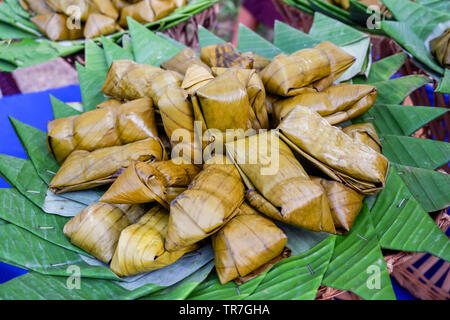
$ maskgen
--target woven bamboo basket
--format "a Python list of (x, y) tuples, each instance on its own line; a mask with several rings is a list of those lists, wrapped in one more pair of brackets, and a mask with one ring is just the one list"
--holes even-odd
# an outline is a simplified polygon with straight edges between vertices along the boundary
[[(417, 298), (426, 300), (430, 299), (443, 300), (450, 299), (450, 263), (426, 253), (390, 252), (384, 250), (384, 256), (389, 272), (398, 282), (402, 286)], [(312, 24), (312, 17), (298, 9), (287, 4), (282, 0), (272, 0), (285, 22), (291, 26), (308, 33)], [(413, 136), (443, 141), (450, 136), (450, 113), (446, 114), (430, 122), (416, 132)], [(393, 39), (378, 35), (370, 35), (372, 46), (372, 57), (374, 62), (397, 53), (404, 51)], [(413, 105), (422, 106), (435, 106), (448, 108), (443, 94), (435, 93), (428, 93), (425, 87), (421, 87), (410, 94), (409, 98)], [(339, 290), (321, 285), (316, 296), (316, 300), (329, 300), (333, 299), (350, 300), (360, 300), (361, 298), (351, 292)], [(420, 74), (426, 76), (431, 80), (433, 92), (437, 86), (437, 81), (428, 75), (420, 67), (416, 65), (412, 59), (408, 58), (404, 65), (397, 71), (402, 75)], [(450, 217), (446, 214), (446, 210), (442, 210), (436, 218), (436, 223), (445, 233), (450, 225)], [(450, 168), (447, 164), (438, 170), (450, 173)]]

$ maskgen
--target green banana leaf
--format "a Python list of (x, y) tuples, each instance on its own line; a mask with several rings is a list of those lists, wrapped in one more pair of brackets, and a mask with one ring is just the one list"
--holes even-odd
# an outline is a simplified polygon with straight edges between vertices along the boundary
[[(427, 48), (425, 43), (428, 37), (433, 31), (439, 23), (445, 23), (450, 21), (450, 14), (448, 10), (435, 9), (420, 2), (416, 3), (411, 1), (403, 0), (383, 0), (383, 2), (394, 16), (398, 22), (390, 21), (382, 21), (381, 26), (382, 30), (396, 41), (418, 61), (425, 70), (425, 71), (438, 80), (444, 75), (444, 70), (430, 53)], [(440, 86), (438, 92), (445, 93), (450, 93), (448, 86)]]
[[(377, 233), (381, 247), (389, 249), (409, 251), (426, 251), (447, 261), (450, 261), (450, 242), (447, 236), (439, 229), (435, 223), (414, 197), (401, 177), (403, 173), (398, 171), (391, 165), (386, 184), (385, 190), (381, 191), (374, 206), (371, 211), (371, 219)], [(429, 183), (426, 187), (430, 190), (435, 190), (435, 185), (428, 180), (423, 183)], [(447, 198), (449, 197), (447, 188)]]
[(361, 123), (370, 122), (374, 125), (377, 132), (381, 135), (397, 135), (408, 136), (412, 134), (429, 122), (439, 117), (448, 112), (448, 109), (436, 107), (413, 106), (386, 104), (382, 104), (378, 105), (375, 105), (364, 114), (352, 120), (355, 123)]
[(253, 293), (245, 298), (251, 300), (277, 299), (284, 300), (300, 300), (313, 300), (322, 281), (323, 276), (327, 269), (331, 256), (332, 256), (335, 243), (335, 236), (327, 238), (310, 250), (302, 254), (288, 258), (282, 260), (268, 272)]
[(410, 137), (391, 135), (383, 135), (382, 140), (383, 154), (392, 162), (404, 165), (433, 170), (449, 162), (450, 160), (450, 143), (440, 141)]
[[(334, 252), (323, 280), (324, 285), (331, 286), (338, 289), (351, 291), (362, 298), (374, 300), (374, 299), (391, 300), (396, 298), (392, 287), (387, 269), (376, 232), (370, 220), (370, 213), (366, 204), (360, 213), (351, 230), (346, 236), (337, 236)], [(370, 278), (371, 272), (376, 273), (376, 276)]]
[(450, 206), (450, 197), (449, 193), (450, 187), (450, 176), (445, 173), (419, 168), (405, 166), (397, 164), (394, 164), (394, 166), (411, 193), (425, 211), (430, 212), (444, 209)]

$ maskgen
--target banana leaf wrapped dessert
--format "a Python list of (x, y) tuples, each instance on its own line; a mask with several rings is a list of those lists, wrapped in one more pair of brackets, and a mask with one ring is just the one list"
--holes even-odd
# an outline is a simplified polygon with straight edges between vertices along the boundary
[(77, 116), (73, 116), (56, 119), (48, 123), (48, 130), (47, 143), (49, 151), (60, 164), (75, 150), (82, 150), (91, 151), (102, 148), (114, 146), (118, 146), (146, 139), (150, 137), (157, 138), (158, 136), (155, 120), (154, 111), (151, 99), (147, 98), (142, 98), (122, 104), (115, 102), (104, 102), (102, 107), (82, 114)]
[(280, 140), (273, 131), (270, 131), (225, 144), (227, 152), (236, 164), (247, 187), (246, 198), (252, 207), (273, 219), (314, 231), (324, 231), (335, 234), (335, 229), (324, 189), (312, 181), (287, 145)]
[(152, 163), (138, 162), (131, 165), (121, 174), (102, 197), (100, 201), (111, 203), (130, 204), (146, 203), (156, 201), (168, 209), (171, 201), (177, 196), (185, 190), (192, 180), (199, 172), (200, 168), (193, 164), (177, 164), (172, 160), (166, 161), (160, 161)]
[(335, 228), (341, 232), (349, 232), (359, 213), (363, 206), (364, 195), (359, 193), (339, 182), (316, 177), (311, 177), (313, 181), (319, 183), (325, 190), (332, 216)]
[(31, 20), (39, 29), (41, 32), (51, 40), (55, 41), (64, 40), (74, 40), (79, 39), (83, 37), (83, 28), (68, 28), (66, 22), (68, 18), (64, 15), (56, 13), (49, 13), (32, 17)]
[(145, 212), (141, 206), (133, 206), (136, 208), (126, 208), (125, 210), (117, 206), (101, 202), (95, 202), (85, 208), (79, 213), (65, 224), (63, 231), (66, 236), (69, 237), (71, 242), (105, 263), (109, 263), (113, 256), (121, 231), (127, 227), (132, 223), (126, 213), (128, 210), (133, 211), (133, 215), (136, 215), (136, 210), (142, 216)]
[(165, 243), (165, 248), (169, 251), (174, 251), (183, 249), (215, 233), (237, 213), (236, 209), (240, 206), (244, 198), (244, 188), (239, 173), (234, 165), (227, 162), (226, 157), (222, 156), (216, 156), (206, 161), (203, 169), (194, 179), (187, 189), (171, 202), (170, 209), (170, 215), (167, 236)]
[(180, 258), (186, 253), (196, 249), (197, 245), (192, 245), (176, 251), (170, 252), (166, 251), (164, 247), (164, 242), (167, 235), (169, 216), (168, 212), (162, 207), (155, 206), (142, 216), (138, 222), (122, 230), (110, 267), (113, 272), (119, 276), (128, 276), (151, 271), (162, 268), (171, 264)]
[(235, 68), (231, 69), (214, 67), (212, 70), (215, 76), (219, 76), (230, 70), (231, 72), (235, 73), (241, 83), (245, 85), (249, 101), (251, 106), (250, 115), (250, 120), (252, 123), (252, 128), (257, 129), (267, 129), (269, 125), (268, 115), (265, 106), (266, 97), (264, 85), (255, 70), (245, 69), (239, 69)]
[(102, 91), (107, 95), (121, 99), (134, 99), (142, 97), (151, 97), (158, 109), (161, 116), (165, 131), (171, 142), (173, 153), (180, 157), (198, 158), (202, 148), (201, 141), (196, 143), (194, 136), (194, 115), (191, 103), (187, 98), (187, 93), (181, 88), (182, 80), (182, 76), (177, 72), (165, 70), (145, 64), (137, 64), (129, 60), (117, 60), (112, 63), (103, 86)]
[(112, 0), (113, 5), (120, 11), (122, 9), (130, 5), (131, 2), (129, 2), (126, 0)]
[(268, 119), (267, 112), (264, 105), (265, 97), (264, 88), (258, 78), (254, 70), (247, 72), (242, 69), (228, 69), (224, 70), (218, 69), (217, 72), (224, 72), (195, 91), (191, 99), (195, 117), (196, 120), (201, 121), (203, 129), (213, 129), (226, 134), (227, 129), (241, 129), (245, 131), (252, 128), (259, 129), (268, 127)]
[(270, 62), (270, 60), (252, 52), (245, 52), (241, 54), (242, 56), (247, 57), (253, 60), (253, 69), (255, 69), (258, 73), (262, 71)]
[(267, 92), (277, 95), (284, 96), (292, 96), (307, 92), (321, 91), (328, 87), (354, 63), (355, 58), (330, 42), (326, 41), (317, 45), (313, 48), (303, 49), (293, 53), (290, 55), (280, 54), (275, 57), (268, 66), (261, 71), (260, 75)]
[(54, 10), (47, 4), (46, 0), (19, 0), (19, 4), (26, 10), (30, 12), (38, 15), (42, 15), (50, 13), (54, 13)]
[(342, 129), (344, 133), (345, 133), (351, 137), (355, 140), (360, 142), (366, 145), (371, 148), (377, 152), (381, 153), (382, 146), (380, 140), (376, 131), (374, 127), (371, 123), (363, 123), (359, 124), (356, 124), (348, 126)]
[(346, 134), (339, 128), (331, 125), (317, 113), (307, 107), (300, 106), (296, 106), (284, 119), (278, 127), (282, 139), (291, 147), (302, 156), (311, 162), (331, 178), (337, 181), (342, 182), (352, 188), (364, 194), (375, 194), (384, 188), (389, 162), (384, 156)]
[(181, 87), (185, 90), (187, 94), (191, 96), (194, 95), (197, 90), (205, 85), (215, 78), (214, 77), (209, 67), (205, 67), (201, 65), (195, 63), (189, 67), (186, 71)]
[(209, 67), (204, 63), (202, 62), (200, 58), (195, 51), (190, 48), (185, 48), (176, 55), (170, 59), (162, 63), (161, 67), (167, 70), (175, 71), (185, 76), (187, 69), (193, 65), (199, 65), (208, 70), (209, 72)]
[(224, 284), (234, 279), (245, 276), (271, 261), (282, 253), (287, 241), (287, 237), (282, 230), (275, 225), (272, 221), (262, 216), (256, 211), (244, 202), (239, 208), (239, 213), (226, 224), (220, 231), (213, 235), (212, 239), (212, 243), (215, 255), (214, 260), (216, 269), (220, 282)]
[(308, 92), (285, 99), (277, 101), (274, 105), (275, 119), (280, 121), (297, 105), (307, 107), (315, 111), (327, 120), (331, 124), (337, 124), (356, 117), (366, 112), (373, 104), (377, 96), (377, 90), (375, 86), (360, 84), (347, 84), (343, 83), (328, 88), (320, 92)]
[(200, 56), (201, 60), (209, 66), (213, 67), (238, 68), (253, 69), (253, 59), (247, 55), (244, 55), (238, 52), (231, 43), (220, 43), (222, 44), (217, 44), (206, 46), (202, 48)]
[(126, 7), (121, 10), (119, 24), (124, 27), (127, 27), (127, 18), (128, 16), (139, 22), (144, 24), (152, 22), (160, 19), (168, 15), (172, 12), (177, 8), (175, 2), (171, 0), (143, 0)]
[(132, 100), (145, 97), (150, 97), (157, 106), (158, 101), (166, 88), (172, 86), (181, 86), (182, 78), (177, 72), (163, 70), (159, 68), (145, 64), (138, 64), (130, 60), (114, 60), (108, 71), (107, 76), (102, 88), (102, 92), (109, 96), (114, 97), (119, 99)]
[(94, 1), (97, 1), (100, 5), (104, 1), (92, 0), (48, 0), (47, 3), (54, 11), (58, 12), (63, 13), (67, 16), (74, 16), (78, 18), (83, 22), (85, 22), (90, 14), (95, 13), (101, 13)]
[(439, 63), (439, 64), (445, 68), (450, 68), (450, 28), (447, 28), (441, 35), (431, 40), (429, 44), (431, 53), (436, 59)]
[(87, 189), (114, 182), (117, 177), (121, 172), (135, 161), (151, 162), (165, 159), (166, 155), (160, 140), (157, 138), (147, 138), (147, 139), (119, 146), (108, 147), (95, 150), (91, 152), (83, 150), (76, 150), (69, 155), (51, 181), (49, 188), (52, 192), (57, 193)]
[(121, 30), (120, 26), (116, 23), (114, 19), (105, 15), (99, 14), (91, 14), (88, 18), (85, 25), (84, 30), (84, 37), (88, 39), (90, 38), (94, 38), (98, 37), (102, 35), (107, 35), (115, 32)]
[[(116, 21), (119, 16), (119, 12), (112, 2), (111, 0), (91, 0), (100, 14), (108, 17)], [(89, 18), (85, 20), (87, 20), (90, 18), (88, 17)]]

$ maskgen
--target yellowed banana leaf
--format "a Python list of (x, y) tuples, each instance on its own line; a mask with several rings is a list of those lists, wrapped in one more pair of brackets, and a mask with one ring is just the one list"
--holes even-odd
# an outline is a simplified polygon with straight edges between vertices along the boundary
[(176, 9), (177, 7), (175, 2), (171, 0), (143, 0), (125, 7), (121, 9), (119, 24), (124, 27), (127, 27), (127, 17), (129, 16), (135, 20), (139, 22), (144, 24), (152, 22), (160, 19), (168, 15)]
[(93, 0), (47, 0), (47, 3), (54, 11), (63, 13), (68, 16), (79, 16), (82, 22), (86, 21), (89, 15), (95, 13), (100, 13), (100, 11), (95, 4)]
[(252, 127), (251, 118), (251, 108), (247, 92), (246, 87), (239, 79), (236, 73), (229, 69), (228, 71), (217, 77), (198, 89), (192, 99), (192, 103), (196, 120), (200, 121), (204, 124), (204, 128), (215, 129), (224, 132), (228, 129), (241, 129), (246, 130)]
[(173, 0), (173, 1), (175, 4), (177, 8), (184, 6), (187, 2), (189, 0)]
[(133, 224), (137, 222), (148, 210), (147, 206), (146, 205), (134, 204), (114, 204), (114, 206), (115, 206), (122, 210), (128, 218), (131, 224)]
[(115, 107), (123, 105), (121, 104), (123, 103), (119, 100), (115, 99), (108, 99), (97, 105), (96, 108), (99, 109), (106, 107)]
[(219, 76), (228, 71), (235, 73), (240, 82), (245, 86), (251, 108), (250, 113), (250, 120), (252, 124), (252, 128), (256, 130), (259, 129), (269, 129), (269, 121), (267, 111), (265, 105), (266, 97), (264, 85), (255, 70), (251, 69), (241, 69), (235, 68), (229, 69), (225, 68), (213, 67), (212, 69), (214, 76)]
[(269, 116), (270, 116), (273, 120), (275, 116), (274, 105), (275, 103), (280, 100), (280, 97), (266, 93), (265, 106), (266, 109)]
[(199, 65), (209, 71), (209, 67), (206, 64), (202, 62), (200, 58), (195, 51), (190, 48), (185, 48), (180, 51), (177, 55), (166, 61), (161, 64), (161, 67), (167, 70), (175, 71), (183, 75), (185, 75), (188, 68), (194, 65)]
[(245, 276), (254, 271), (278, 256), (282, 253), (287, 241), (287, 237), (282, 230), (275, 225), (272, 221), (262, 216), (256, 211), (244, 202), (239, 208), (239, 213), (224, 226), (220, 231), (213, 235), (212, 239), (212, 243), (215, 255), (214, 260), (218, 276), (221, 283), (224, 284), (236, 278)]
[(74, 244), (105, 263), (109, 263), (114, 254), (121, 231), (131, 224), (130, 220), (123, 210), (116, 206), (101, 202), (95, 202), (84, 209), (65, 224), (63, 231), (66, 236), (70, 238), (70, 241)]
[(155, 16), (150, 4), (150, 0), (142, 0), (142, 1), (132, 4), (121, 9), (119, 23), (122, 27), (126, 28), (128, 26), (127, 21), (127, 17), (130, 17), (139, 22), (145, 24), (151, 22), (155, 20)]
[(243, 201), (244, 195), (244, 186), (239, 175), (239, 173), (234, 165), (226, 161), (226, 157), (222, 156), (217, 156), (206, 161), (203, 169), (195, 178), (187, 189), (171, 202), (168, 230), (165, 247), (169, 251), (174, 251), (182, 249), (191, 245), (215, 233), (237, 213), (236, 209), (240, 206)]
[(436, 59), (439, 63), (441, 65), (445, 68), (450, 68), (450, 28), (447, 28), (441, 35), (435, 38), (430, 41), (430, 49), (431, 53)]
[(88, 18), (85, 25), (84, 30), (84, 38), (94, 38), (98, 37), (102, 35), (107, 35), (121, 30), (120, 26), (116, 23), (114, 19), (102, 14), (91, 14)]
[(185, 91), (179, 86), (174, 85), (172, 86), (168, 86), (158, 101), (158, 105), (164, 128), (166, 135), (169, 137), (172, 148), (172, 158), (180, 157), (186, 160), (184, 161), (188, 163), (193, 163), (195, 159), (201, 159), (196, 164), (202, 164), (202, 141), (198, 141), (201, 137), (195, 137), (194, 113), (191, 103), (187, 98)]
[(171, 159), (166, 161), (160, 161), (152, 163), (138, 162), (131, 165), (121, 174), (102, 197), (100, 201), (111, 203), (126, 204), (133, 204), (146, 203), (156, 201), (168, 209), (169, 205), (174, 198), (187, 189), (193, 178), (200, 172), (200, 168), (193, 164), (178, 164)]
[(186, 247), (186, 248), (172, 252), (165, 251), (164, 242), (166, 238), (169, 218), (168, 212), (163, 208), (157, 205), (144, 214), (137, 223), (130, 226), (122, 230), (110, 267), (113, 272), (119, 276), (128, 276), (151, 271), (165, 267), (175, 262), (186, 253), (196, 249), (196, 245)]
[(74, 40), (79, 39), (83, 37), (83, 29), (81, 25), (80, 28), (75, 28), (69, 29), (66, 24), (67, 20), (67, 16), (62, 14), (52, 13), (41, 15), (32, 17), (31, 20), (39, 29), (39, 30), (51, 40), (53, 41), (68, 40)]
[(167, 16), (177, 8), (177, 4), (172, 0), (150, 0), (150, 2), (155, 18), (153, 19), (158, 20)]
[(339, 182), (327, 180), (322, 178), (315, 177), (311, 177), (313, 181), (319, 183), (325, 189), (333, 220), (336, 229), (341, 233), (348, 232), (351, 228), (359, 213), (363, 206), (364, 195), (359, 193)]
[(122, 9), (130, 5), (132, 3), (125, 0), (112, 0), (113, 5), (120, 11)]
[(324, 189), (319, 185), (313, 182), (285, 143), (278, 138), (273, 130), (255, 135), (226, 144), (226, 150), (237, 166), (247, 187), (246, 198), (254, 208), (273, 219), (314, 231), (323, 231), (335, 233), (335, 229)]
[(252, 69), (253, 67), (253, 59), (250, 57), (239, 53), (231, 43), (222, 43), (220, 44), (215, 44), (203, 47), (201, 50), (201, 60), (211, 67), (239, 68)]
[(384, 187), (389, 164), (388, 160), (381, 154), (344, 133), (340, 128), (332, 126), (322, 117), (314, 111), (306, 107), (300, 106), (296, 106), (285, 118), (279, 125), (280, 135), (283, 140), (292, 148), (320, 169), (332, 179), (341, 182), (354, 189), (364, 194), (375, 194), (382, 190)]
[(119, 12), (117, 8), (114, 5), (111, 0), (91, 0), (100, 14), (104, 15), (111, 18), (115, 21), (117, 20), (119, 16)]
[(91, 152), (83, 150), (76, 150), (69, 155), (52, 180), (49, 187), (52, 192), (57, 193), (87, 189), (114, 182), (117, 177), (121, 172), (135, 161), (153, 162), (154, 161), (165, 160), (166, 155), (161, 142), (158, 138), (150, 138), (139, 141), (120, 146), (108, 147), (96, 150)]
[(343, 128), (343, 132), (350, 136), (355, 140), (360, 142), (366, 145), (371, 148), (377, 152), (381, 152), (382, 146), (380, 140), (374, 127), (372, 123), (363, 123), (359, 124), (355, 124)]
[(144, 97), (148, 97), (152, 98), (154, 103), (158, 106), (158, 101), (166, 88), (173, 85), (180, 86), (182, 81), (182, 76), (175, 72), (171, 71), (166, 71), (156, 67), (145, 64), (138, 64), (130, 60), (114, 60), (108, 71), (106, 79), (101, 90), (106, 95), (120, 99), (132, 100)]
[(266, 88), (266, 91), (272, 94), (283, 96), (293, 96), (301, 93), (308, 92), (322, 91), (329, 86), (346, 70), (354, 63), (355, 58), (330, 42), (326, 41), (317, 45), (313, 48), (303, 49), (293, 53), (290, 55), (280, 54), (275, 57), (268, 66), (263, 69), (260, 74), (262, 80)]
[(42, 15), (50, 13), (54, 13), (54, 10), (47, 4), (46, 0), (19, 0), (19, 2), (23, 9), (27, 10), (28, 11), (33, 14)]
[(373, 104), (377, 96), (377, 90), (375, 86), (360, 84), (346, 84), (345, 83), (332, 86), (320, 92), (308, 92), (284, 99), (278, 101), (273, 105), (275, 114), (275, 119), (281, 121), (292, 109), (298, 105), (310, 108), (315, 111), (327, 120), (331, 124), (337, 124), (354, 118), (366, 112)]
[(72, 151), (77, 150), (95, 151), (94, 150), (107, 147), (118, 146), (142, 140), (150, 137), (157, 138), (158, 136), (154, 113), (154, 109), (152, 105), (152, 100), (148, 98), (140, 98), (120, 105), (117, 101), (109, 102), (107, 107), (105, 101), (101, 108), (86, 112), (78, 116), (73, 116), (56, 119), (48, 123), (48, 129), (47, 144), (50, 152), (60, 164), (63, 162)]
[(205, 85), (215, 78), (211, 73), (211, 69), (207, 66), (205, 67), (201, 65), (195, 63), (189, 67), (186, 71), (181, 87), (185, 90), (188, 95), (194, 95), (197, 90)]
[(247, 57), (253, 60), (253, 69), (255, 69), (258, 73), (262, 71), (270, 62), (270, 60), (252, 52), (246, 52), (242, 53), (242, 56)]

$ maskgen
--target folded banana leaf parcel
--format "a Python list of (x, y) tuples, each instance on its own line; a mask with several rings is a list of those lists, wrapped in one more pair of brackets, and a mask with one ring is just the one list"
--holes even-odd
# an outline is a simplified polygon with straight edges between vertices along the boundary
[(129, 60), (114, 60), (109, 69), (105, 82), (101, 90), (104, 94), (117, 99), (131, 100), (146, 97), (151, 98), (161, 117), (165, 132), (171, 141), (172, 149), (177, 148), (179, 157), (188, 154), (195, 160), (195, 154), (201, 152), (201, 145), (196, 146), (194, 136), (194, 115), (191, 103), (188, 99), (187, 94), (181, 86), (183, 80), (183, 76), (177, 72), (163, 69), (144, 64), (138, 64)]
[(374, 103), (377, 96), (377, 90), (375, 86), (362, 84), (349, 84), (344, 83), (332, 86), (320, 92), (311, 92), (301, 93), (295, 96), (279, 100), (273, 103), (273, 111), (277, 122), (281, 121), (293, 109), (298, 105), (310, 108), (326, 119), (331, 124), (337, 124), (354, 118), (364, 113), (371, 108)]
[(167, 234), (169, 218), (169, 213), (163, 208), (158, 205), (156, 205), (141, 217), (138, 222), (123, 229), (120, 234), (115, 252), (110, 265), (111, 270), (119, 276), (128, 276), (160, 269), (173, 263), (183, 256), (186, 253), (197, 249), (198, 245), (194, 244), (175, 251), (169, 252), (164, 248), (164, 245)]
[(114, 255), (121, 231), (138, 220), (146, 211), (144, 208), (138, 205), (128, 206), (123, 206), (114, 205), (102, 202), (95, 202), (88, 206), (65, 224), (63, 231), (65, 235), (69, 238), (71, 242), (105, 263), (109, 263)]
[(207, 161), (204, 165), (203, 170), (196, 176), (187, 189), (173, 200), (170, 205), (170, 214), (167, 235), (165, 242), (165, 247), (169, 252), (181, 250), (202, 240), (215, 233), (233, 217), (237, 214), (237, 210), (244, 200), (244, 186), (241, 180), (239, 173), (234, 165), (228, 162), (224, 156), (215, 156)]
[(158, 138), (155, 118), (155, 114), (151, 99), (147, 98), (142, 98), (122, 104), (115, 100), (110, 100), (101, 104), (97, 109), (86, 112), (80, 115), (61, 118), (56, 119), (48, 123), (47, 145), (50, 152), (59, 163), (63, 163), (66, 158), (75, 150), (81, 150), (92, 151), (102, 148), (115, 146), (119, 146), (153, 137)]
[(439, 63), (439, 64), (445, 68), (450, 68), (450, 28), (447, 28), (441, 35), (431, 40), (429, 44), (431, 53), (436, 59)]
[(278, 55), (261, 71), (260, 75), (265, 87), (268, 92), (275, 95), (287, 97), (297, 95), (301, 93), (322, 91), (331, 85), (336, 80), (355, 62), (356, 58), (347, 53), (331, 42), (326, 41), (317, 45), (313, 48), (303, 49), (289, 55), (283, 54)]
[(132, 204), (147, 203), (156, 201), (164, 207), (169, 208), (170, 202), (186, 189), (196, 175), (200, 172), (200, 168), (194, 164), (176, 163), (176, 160), (168, 160), (164, 161), (157, 161), (152, 163), (142, 162), (135, 162), (122, 172), (117, 179), (103, 195), (100, 200), (104, 202), (120, 204)]
[(274, 131), (270, 131), (241, 139), (226, 144), (226, 150), (236, 165), (247, 188), (246, 199), (251, 206), (273, 219), (314, 231), (336, 232), (325, 191), (323, 187), (312, 180), (286, 144), (280, 140)]
[(261, 215), (245, 202), (238, 209), (237, 215), (228, 222), (221, 230), (212, 236), (212, 243), (215, 255), (214, 260), (217, 273), (221, 283), (223, 284), (233, 280), (237, 281), (241, 280), (246, 281), (251, 277), (255, 276), (280, 260), (287, 241), (287, 237), (283, 231), (271, 220)]
[(61, 193), (92, 188), (114, 182), (123, 170), (135, 162), (151, 162), (165, 159), (166, 155), (164, 147), (158, 138), (149, 138), (139, 141), (130, 143), (120, 146), (105, 147), (94, 151), (78, 150), (73, 151), (67, 158), (51, 181), (49, 187), (50, 190), (55, 193)]
[(278, 127), (280, 136), (290, 147), (316, 166), (332, 179), (341, 182), (363, 194), (376, 194), (384, 188), (389, 165), (388, 160), (380, 153), (347, 134), (337, 127), (331, 125), (316, 112), (307, 107), (297, 106), (284, 118)]
[(265, 107), (265, 89), (255, 70), (231, 68), (213, 68), (216, 77), (197, 89), (191, 98), (195, 119), (201, 122), (204, 130), (209, 129), (214, 129), (224, 133), (231, 129), (239, 129), (243, 132), (250, 129), (267, 129), (269, 125), (267, 111)]
[(73, 40), (83, 38), (94, 38), (104, 35), (108, 35), (123, 30), (122, 27), (127, 27), (127, 17), (131, 17), (141, 23), (149, 23), (160, 19), (170, 14), (177, 8), (185, 5), (187, 0), (142, 0), (138, 1), (130, 0), (26, 0), (19, 0), (20, 5), (32, 15), (31, 21), (38, 27), (43, 34), (53, 41), (66, 40)]

